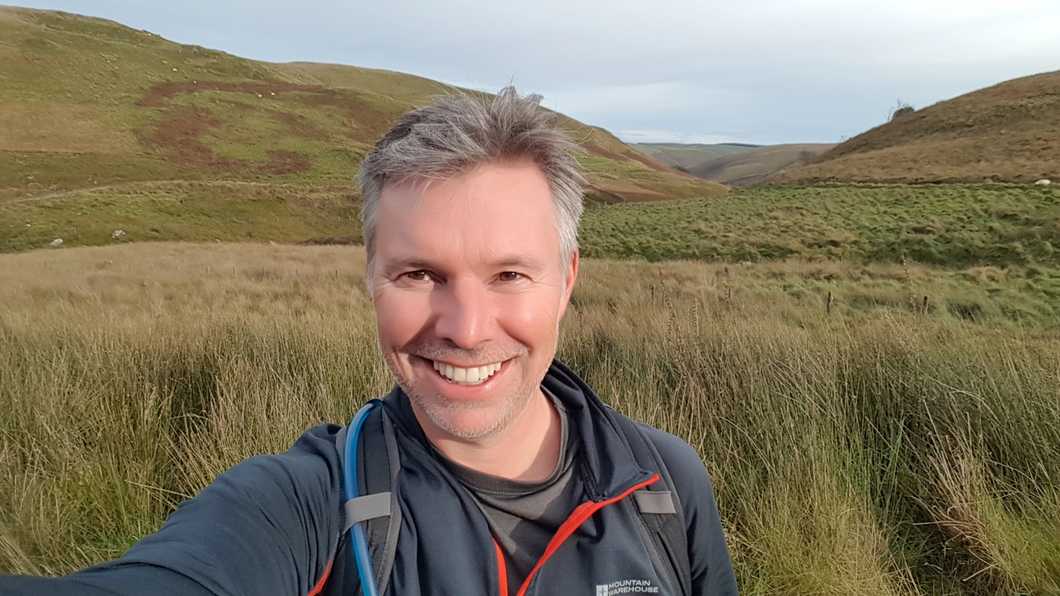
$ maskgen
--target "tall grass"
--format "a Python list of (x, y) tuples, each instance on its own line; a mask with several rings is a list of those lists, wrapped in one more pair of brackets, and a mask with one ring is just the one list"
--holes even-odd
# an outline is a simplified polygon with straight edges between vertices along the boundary
[[(685, 438), (701, 453), (712, 476), (743, 594), (847, 594), (1060, 593), (1060, 339), (1054, 331), (1021, 326), (990, 307), (971, 320), (947, 308), (910, 311), (908, 293), (930, 287), (933, 303), (970, 300), (983, 282), (928, 268), (787, 262), (741, 267), (702, 264), (587, 261), (564, 326), (560, 355), (615, 407)], [(158, 244), (0, 255), (0, 571), (59, 574), (114, 556), (160, 524), (168, 511), (229, 466), (255, 453), (284, 451), (308, 425), (347, 420), (360, 402), (387, 390), (390, 380), (376, 352), (370, 303), (363, 287), (363, 250), (353, 248)], [(826, 315), (824, 296), (832, 290), (836, 306)]]

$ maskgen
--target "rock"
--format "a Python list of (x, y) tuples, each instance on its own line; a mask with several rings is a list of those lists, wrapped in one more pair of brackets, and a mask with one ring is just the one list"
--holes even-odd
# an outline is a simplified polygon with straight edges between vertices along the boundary
[(116, 239), (121, 237), (125, 235), (125, 232), (121, 229), (116, 229), (112, 234), (112, 238)]
[(1042, 179), (1035, 182), (1035, 185), (1046, 186), (1050, 185), (1051, 181), (1048, 179)]
[(63, 244), (63, 239), (59, 238), (57, 238), (50, 243), (50, 246), (55, 247), (57, 247)]

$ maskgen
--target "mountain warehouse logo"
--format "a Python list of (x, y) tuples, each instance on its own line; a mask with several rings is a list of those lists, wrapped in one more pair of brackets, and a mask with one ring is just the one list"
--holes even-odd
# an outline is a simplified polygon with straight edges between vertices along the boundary
[(617, 596), (625, 594), (658, 594), (661, 589), (657, 586), (653, 586), (651, 582), (647, 580), (621, 580), (606, 584), (600, 584), (596, 585), (596, 589), (595, 596)]

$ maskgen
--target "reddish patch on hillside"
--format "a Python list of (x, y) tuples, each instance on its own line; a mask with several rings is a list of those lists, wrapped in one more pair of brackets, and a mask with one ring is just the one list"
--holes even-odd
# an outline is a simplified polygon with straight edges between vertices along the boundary
[[(196, 167), (272, 175), (297, 173), (310, 169), (313, 163), (307, 156), (291, 151), (266, 151), (266, 163), (253, 163), (246, 160), (218, 155), (200, 139), (209, 131), (223, 128), (227, 123), (206, 107), (169, 106), (169, 100), (181, 95), (209, 91), (250, 95), (265, 101), (297, 102), (307, 107), (330, 107), (339, 110), (345, 116), (347, 136), (356, 139), (376, 139), (388, 130), (391, 122), (351, 91), (332, 89), (316, 85), (301, 85), (272, 81), (240, 83), (212, 81), (175, 81), (158, 84), (136, 104), (141, 107), (159, 108), (163, 110), (161, 121), (153, 132), (141, 135), (141, 139), (159, 149), (176, 163)], [(276, 111), (270, 116), (286, 128), (290, 135), (304, 140), (327, 140), (331, 135), (300, 115)], [(229, 104), (240, 104), (240, 108), (255, 109), (239, 102), (228, 101)]]
[(206, 108), (190, 107), (182, 107), (166, 111), (161, 122), (152, 135), (145, 137), (145, 141), (163, 150), (174, 162), (187, 166), (272, 175), (294, 174), (310, 169), (313, 165), (307, 157), (296, 152), (271, 150), (266, 152), (266, 162), (262, 164), (219, 155), (201, 141), (200, 137), (212, 129), (223, 127), (225, 122)]
[(327, 133), (302, 116), (281, 112), (272, 115), (273, 119), (287, 128), (288, 133), (295, 137), (306, 140), (326, 140), (329, 138)]

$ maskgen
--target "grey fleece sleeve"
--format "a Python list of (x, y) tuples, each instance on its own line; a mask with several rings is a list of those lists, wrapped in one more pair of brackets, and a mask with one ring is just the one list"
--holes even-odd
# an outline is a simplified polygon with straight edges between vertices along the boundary
[(692, 596), (737, 596), (737, 586), (729, 552), (726, 544), (711, 482), (699, 454), (683, 440), (673, 435), (651, 428), (648, 434), (666, 464), (678, 492), (688, 530), (688, 539), (692, 578)]
[(100, 596), (104, 595), (219, 596), (252, 595), (305, 596), (326, 572), (342, 526), (342, 474), (334, 442), (335, 425), (321, 425), (306, 432), (284, 455), (255, 456), (229, 469), (193, 498), (179, 505), (159, 531), (138, 541), (120, 558), (59, 578), (0, 576), (0, 596)]

